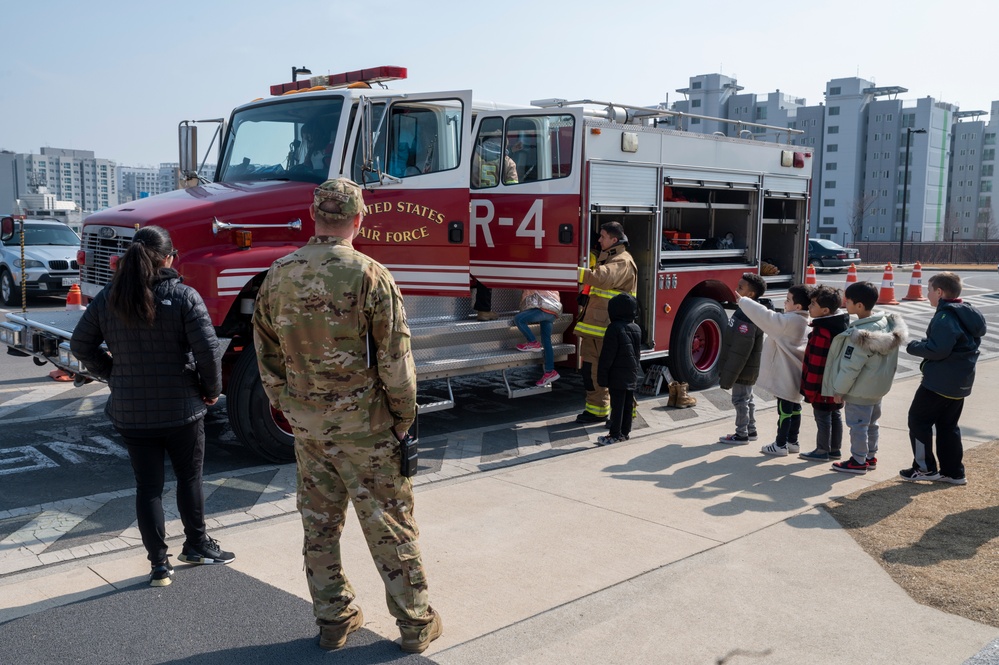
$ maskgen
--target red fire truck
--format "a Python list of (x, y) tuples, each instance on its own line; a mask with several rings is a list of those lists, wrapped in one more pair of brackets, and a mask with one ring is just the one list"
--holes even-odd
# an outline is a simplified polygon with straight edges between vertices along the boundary
[[(181, 161), (192, 186), (97, 213), (85, 220), (80, 261), (83, 295), (93, 297), (110, 279), (116, 262), (138, 227), (155, 223), (169, 230), (180, 255), (174, 266), (204, 298), (219, 336), (228, 341), (224, 364), (228, 414), (236, 436), (267, 460), (292, 460), (292, 439), (282, 415), (271, 410), (260, 384), (250, 326), (256, 290), (272, 262), (306, 243), (314, 228), (308, 211), (316, 185), (331, 177), (346, 176), (364, 185), (367, 210), (357, 247), (390, 268), (405, 297), (419, 380), (447, 379), (448, 397), (420, 407), (424, 412), (452, 405), (451, 377), (536, 364), (539, 359), (513, 349), (521, 337), (511, 321), (522, 288), (558, 289), (566, 310), (554, 326), (553, 341), (559, 361), (572, 361), (576, 349), (572, 332), (579, 266), (586, 266), (599, 225), (616, 220), (624, 226), (637, 267), (644, 359), (664, 359), (674, 377), (698, 390), (716, 383), (721, 335), (727, 320), (722, 304), (732, 301), (739, 277), (766, 262), (778, 266), (779, 274), (764, 277), (775, 294), (804, 279), (811, 151), (782, 144), (683, 131), (682, 125), (700, 118), (661, 109), (581, 100), (540, 100), (518, 108), (474, 101), (470, 90), (417, 94), (370, 86), (407, 75), (403, 67), (382, 67), (272, 86), (271, 96), (236, 107), (228, 120), (217, 120), (221, 140), (214, 182), (196, 181), (196, 123), (181, 122)], [(68, 312), (43, 321), (21, 312), (0, 325), (0, 342), (86, 377), (65, 343), (79, 314)], [(473, 310), (470, 288), (476, 281), (491, 289), (496, 321), (478, 321)], [(511, 398), (552, 388), (514, 388), (506, 381)], [(756, 125), (791, 135), (794, 130)]]

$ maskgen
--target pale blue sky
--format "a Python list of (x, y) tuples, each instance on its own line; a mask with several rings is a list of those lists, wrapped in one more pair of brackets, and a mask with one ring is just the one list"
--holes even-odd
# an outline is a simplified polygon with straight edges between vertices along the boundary
[(884, 0), (794, 1), (637, 2), (514, 0), (492, 3), (451, 0), (350, 2), (221, 0), (194, 3), (118, 1), (16, 0), (6, 3), (2, 19), (4, 46), (0, 66), (0, 149), (37, 153), (41, 146), (86, 149), (125, 165), (151, 165), (176, 159), (176, 125), (182, 119), (227, 116), (235, 105), (266, 95), (270, 84), (289, 81), (291, 67), (305, 65), (318, 75), (388, 64), (408, 67), (410, 79), (392, 86), (411, 91), (473, 89), (476, 98), (515, 104), (548, 97), (589, 98), (639, 105), (681, 98), (675, 90), (687, 85), (689, 76), (717, 72), (736, 77), (746, 91), (762, 94), (778, 89), (819, 104), (827, 79), (859, 75), (878, 84), (908, 87), (904, 99), (931, 96), (967, 109), (989, 110), (990, 100), (999, 99), (995, 39), (999, 24), (999, 3), (981, 0), (903, 4)]

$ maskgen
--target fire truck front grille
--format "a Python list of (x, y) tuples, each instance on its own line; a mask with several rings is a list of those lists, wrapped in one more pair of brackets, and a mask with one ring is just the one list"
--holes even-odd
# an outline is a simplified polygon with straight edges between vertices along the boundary
[[(110, 227), (98, 227), (94, 229), (86, 229), (83, 236), (81, 245), (86, 254), (85, 266), (81, 266), (81, 282), (102, 287), (111, 280), (113, 273), (110, 264), (111, 256), (122, 256), (130, 244), (134, 230), (130, 228)], [(107, 232), (103, 235), (112, 235), (112, 237), (102, 237), (101, 228), (113, 228), (113, 235)]]
[(54, 271), (63, 271), (71, 269), (76, 270), (78, 269), (78, 265), (76, 261), (56, 260), (51, 260), (49, 264), (50, 269)]

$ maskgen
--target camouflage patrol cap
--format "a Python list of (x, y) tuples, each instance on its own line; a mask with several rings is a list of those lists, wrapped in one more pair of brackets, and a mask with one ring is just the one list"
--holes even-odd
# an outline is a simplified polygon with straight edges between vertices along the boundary
[(325, 221), (340, 222), (352, 219), (364, 210), (365, 206), (361, 186), (346, 178), (340, 178), (326, 181), (314, 190), (314, 200), (313, 205), (316, 217)]

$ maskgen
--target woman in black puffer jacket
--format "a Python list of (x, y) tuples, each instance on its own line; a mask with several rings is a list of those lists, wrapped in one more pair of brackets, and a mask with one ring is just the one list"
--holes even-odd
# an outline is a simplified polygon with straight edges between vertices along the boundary
[(91, 302), (71, 337), (71, 350), (87, 369), (109, 383), (111, 393), (105, 411), (126, 444), (136, 480), (136, 506), (138, 527), (152, 567), (150, 582), (153, 587), (170, 585), (173, 569), (168, 559), (162, 501), (164, 482), (164, 451), (169, 457), (177, 478), (177, 503), (186, 538), (179, 560), (191, 563), (229, 563), (235, 557), (206, 535), (202, 475), (205, 446), (204, 419), (208, 406), (217, 403), (221, 390), (221, 370), (218, 354), (219, 344), (204, 302), (195, 290), (184, 285), (172, 266), (177, 253), (166, 230), (152, 225), (137, 231), (127, 252), (120, 258), (113, 280)]

